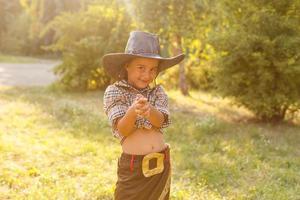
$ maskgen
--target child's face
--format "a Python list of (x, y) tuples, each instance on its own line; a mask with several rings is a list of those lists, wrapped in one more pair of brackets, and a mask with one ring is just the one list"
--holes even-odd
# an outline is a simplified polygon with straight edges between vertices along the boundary
[(159, 62), (157, 59), (145, 58), (136, 58), (132, 60), (131, 60), (126, 67), (127, 72), (128, 76), (128, 82), (137, 88), (140, 89), (147, 87), (154, 79), (157, 75), (158, 71), (158, 66)]

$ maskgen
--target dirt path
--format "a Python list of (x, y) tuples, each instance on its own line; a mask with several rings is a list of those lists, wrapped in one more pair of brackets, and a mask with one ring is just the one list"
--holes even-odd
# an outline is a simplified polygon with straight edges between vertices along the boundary
[(40, 62), (36, 63), (24, 63), (20, 64), (12, 63), (0, 63), (0, 85), (11, 86), (44, 86), (49, 84), (58, 78), (53, 74), (52, 69), (61, 62), (57, 61), (45, 61), (41, 60)]

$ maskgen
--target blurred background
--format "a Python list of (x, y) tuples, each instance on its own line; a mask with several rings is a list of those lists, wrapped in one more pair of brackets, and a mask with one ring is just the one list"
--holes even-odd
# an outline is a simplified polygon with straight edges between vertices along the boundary
[(36, 57), (57, 58), (63, 62), (53, 71), (60, 76), (59, 83), (67, 89), (84, 91), (85, 90), (104, 89), (112, 80), (105, 74), (101, 65), (101, 58), (104, 54), (114, 52), (123, 52), (130, 32), (134, 30), (146, 30), (160, 35), (162, 52), (165, 57), (175, 55), (183, 51), (187, 56), (185, 62), (161, 75), (159, 80), (168, 88), (179, 88), (184, 95), (188, 95), (189, 89), (214, 90), (223, 95), (233, 97), (237, 102), (251, 110), (260, 118), (264, 120), (279, 121), (283, 119), (289, 110), (292, 115), (299, 107), (300, 81), (299, 54), (300, 56), (299, 12), (300, 6), (298, 0), (278, 1), (218, 1), (206, 0), (185, 1), (175, 0), (154, 2), (150, 1), (120, 0), (60, 0), (14, 0), (8, 1), (0, 0), (0, 51), (2, 55), (18, 55)]

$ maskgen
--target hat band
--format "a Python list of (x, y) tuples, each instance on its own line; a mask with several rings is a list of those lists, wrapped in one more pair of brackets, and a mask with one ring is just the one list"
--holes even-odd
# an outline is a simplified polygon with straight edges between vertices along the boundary
[(159, 52), (157, 51), (152, 52), (146, 51), (145, 51), (142, 49), (138, 50), (127, 50), (126, 53), (135, 54), (147, 54), (151, 55), (155, 54), (159, 54)]
[(149, 53), (141, 53), (137, 54), (129, 53), (130, 54), (136, 56), (146, 57), (153, 58), (161, 59), (162, 58), (159, 54)]

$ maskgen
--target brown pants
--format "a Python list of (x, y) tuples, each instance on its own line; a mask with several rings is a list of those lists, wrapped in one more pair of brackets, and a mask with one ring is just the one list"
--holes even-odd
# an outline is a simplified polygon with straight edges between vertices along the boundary
[(170, 152), (170, 148), (169, 144), (163, 151), (155, 153), (151, 153), (146, 155), (135, 155), (127, 154), (123, 152), (118, 159), (118, 178), (114, 195), (115, 200), (169, 200), (171, 181), (171, 175)]

